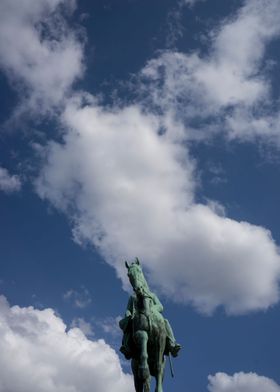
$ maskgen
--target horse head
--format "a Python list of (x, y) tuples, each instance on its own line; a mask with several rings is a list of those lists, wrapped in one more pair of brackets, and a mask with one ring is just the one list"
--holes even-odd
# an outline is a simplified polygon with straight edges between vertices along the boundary
[(129, 265), (126, 260), (125, 264), (127, 269), (128, 269), (128, 273), (127, 274), (130, 282), (133, 288), (133, 289), (137, 295), (143, 295), (149, 291), (148, 285), (144, 276), (140, 262), (138, 258), (136, 258), (134, 263), (133, 261), (130, 265)]

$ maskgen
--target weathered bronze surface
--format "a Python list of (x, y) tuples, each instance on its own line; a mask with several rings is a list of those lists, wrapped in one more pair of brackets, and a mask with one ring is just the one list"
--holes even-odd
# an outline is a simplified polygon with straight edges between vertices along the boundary
[(165, 356), (177, 356), (181, 346), (176, 343), (172, 329), (168, 321), (162, 316), (163, 307), (155, 293), (151, 292), (143, 273), (139, 260), (136, 257), (136, 261), (130, 264), (125, 261), (129, 279), (135, 293), (129, 299), (125, 316), (119, 323), (124, 334), (122, 344), (120, 350), (127, 359), (131, 359), (131, 365), (134, 377), (135, 392), (150, 392), (150, 379), (152, 375), (156, 380), (156, 387), (155, 392), (162, 392), (163, 377), (165, 362)]

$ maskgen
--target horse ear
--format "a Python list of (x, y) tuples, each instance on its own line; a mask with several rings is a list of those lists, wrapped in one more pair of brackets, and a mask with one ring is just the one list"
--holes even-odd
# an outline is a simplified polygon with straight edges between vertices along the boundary
[(127, 261), (125, 261), (125, 265), (127, 269), (129, 269), (129, 265), (128, 265)]
[(136, 264), (140, 265), (140, 261), (139, 260), (137, 256), (135, 260), (137, 261), (135, 261), (136, 263)]

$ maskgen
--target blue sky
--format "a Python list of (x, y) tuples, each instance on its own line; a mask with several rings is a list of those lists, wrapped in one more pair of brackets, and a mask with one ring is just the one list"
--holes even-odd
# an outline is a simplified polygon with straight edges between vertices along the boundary
[(176, 376), (172, 380), (167, 367), (164, 390), (202, 392), (279, 392), (279, 319), (280, 239), (278, 207), (280, 197), (279, 176), (280, 117), (279, 94), (280, 9), (278, 0), (201, 0), (123, 1), (3, 0), (0, 6), (0, 75), (1, 97), (0, 169), (1, 251), (0, 348), (0, 391), (83, 392), (133, 391), (130, 368), (118, 352), (121, 340), (118, 321), (124, 312), (130, 290), (123, 261), (140, 258), (151, 288), (159, 295), (182, 350), (174, 364)]

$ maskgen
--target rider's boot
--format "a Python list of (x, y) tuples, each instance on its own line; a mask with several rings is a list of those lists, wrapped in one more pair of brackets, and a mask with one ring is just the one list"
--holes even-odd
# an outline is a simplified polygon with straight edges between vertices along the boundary
[(169, 350), (171, 354), (173, 357), (177, 357), (178, 354), (181, 348), (181, 345), (174, 341), (169, 340)]

